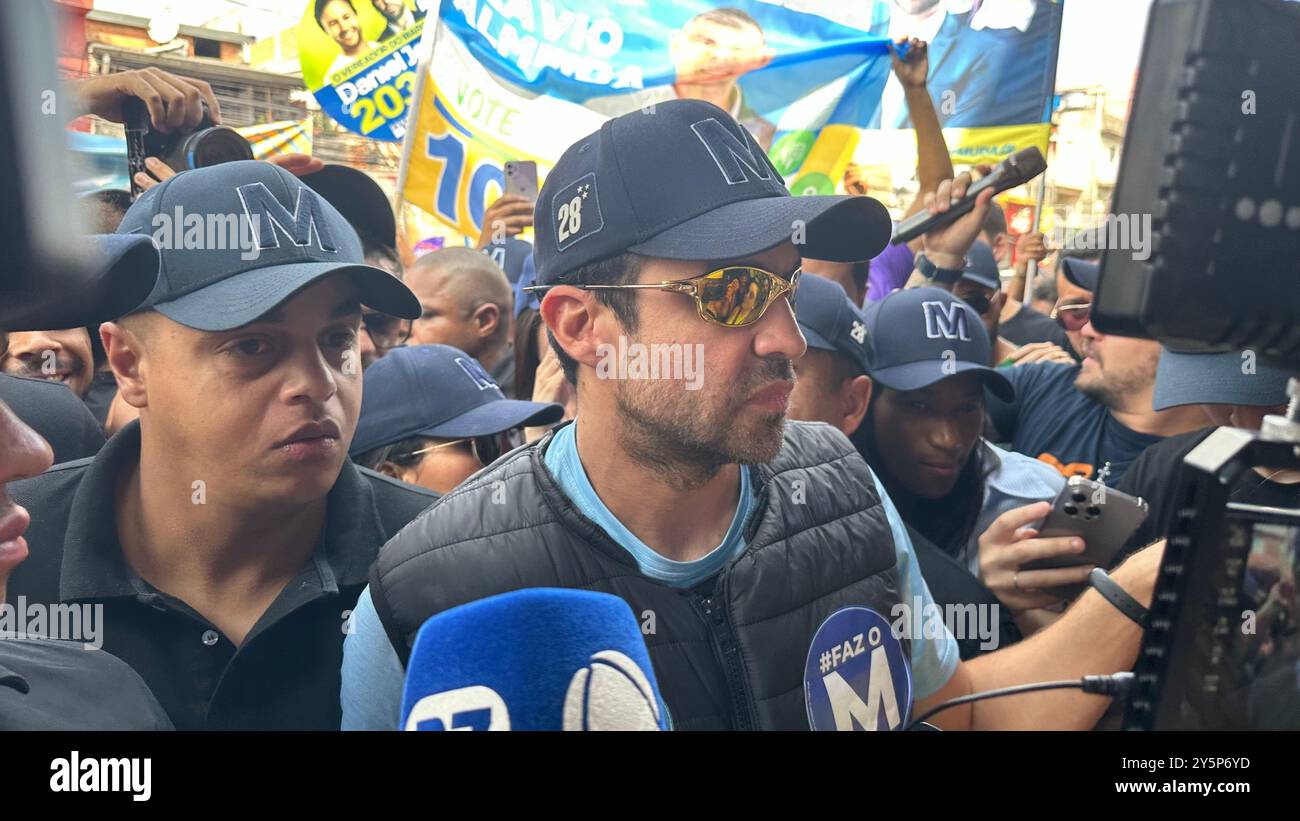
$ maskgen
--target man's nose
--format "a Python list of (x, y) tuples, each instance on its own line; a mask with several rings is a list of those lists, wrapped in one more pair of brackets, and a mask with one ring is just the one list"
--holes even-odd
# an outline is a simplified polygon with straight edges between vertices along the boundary
[(47, 442), (13, 413), (4, 403), (0, 401), (0, 486), (5, 483), (40, 474), (52, 464), (53, 459), (52, 450)]

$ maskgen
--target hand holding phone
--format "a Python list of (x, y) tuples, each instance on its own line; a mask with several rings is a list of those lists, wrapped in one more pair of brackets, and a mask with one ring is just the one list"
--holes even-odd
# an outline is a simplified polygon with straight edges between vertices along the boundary
[(1149, 508), (1144, 500), (1110, 488), (1103, 484), (1078, 476), (1072, 476), (1058, 494), (1048, 515), (1036, 529), (1041, 537), (1079, 536), (1085, 541), (1085, 552), (1079, 555), (1054, 557), (1026, 563), (1024, 569), (1034, 569), (1075, 566), (1090, 564), (1105, 568), (1109, 566), (1120, 549), (1146, 517)]
[(1032, 560), (1075, 556), (1083, 551), (1083, 543), (1076, 537), (1041, 538), (1032, 525), (1049, 513), (1050, 507), (1046, 500), (1006, 511), (996, 518), (979, 537), (979, 578), (1004, 606), (1015, 613), (1052, 607), (1061, 603), (1067, 593), (1062, 590), (1086, 581), (1090, 567), (1055, 567), (1033, 570), (1026, 569)]
[(501, 242), (533, 226), (533, 218), (535, 203), (538, 194), (536, 162), (510, 162), (505, 163), (505, 193), (485, 209), (480, 232), (475, 248), (480, 251), (493, 243)]
[(537, 164), (532, 161), (507, 161), (504, 166), (504, 176), (505, 180), (504, 193), (508, 196), (512, 195), (521, 197), (535, 204), (539, 192)]

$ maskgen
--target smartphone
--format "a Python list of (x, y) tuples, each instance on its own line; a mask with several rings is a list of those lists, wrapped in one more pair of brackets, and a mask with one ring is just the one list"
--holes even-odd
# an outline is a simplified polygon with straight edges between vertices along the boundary
[(532, 202), (536, 201), (539, 189), (538, 182), (537, 164), (532, 161), (507, 161), (504, 166), (504, 174), (505, 178), (504, 193), (508, 195), (519, 195)]
[(1091, 564), (1105, 569), (1148, 514), (1148, 504), (1141, 499), (1080, 476), (1071, 476), (1058, 494), (1049, 513), (1037, 528), (1039, 537), (1079, 536), (1085, 541), (1084, 553), (1037, 560), (1025, 563), (1021, 569), (1026, 570), (1066, 567)]

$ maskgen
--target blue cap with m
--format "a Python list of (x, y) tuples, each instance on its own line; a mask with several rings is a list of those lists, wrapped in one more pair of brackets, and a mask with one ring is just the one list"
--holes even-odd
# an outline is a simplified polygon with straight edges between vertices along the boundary
[(203, 331), (226, 331), (254, 321), (317, 280), (335, 273), (344, 273), (354, 281), (360, 301), (375, 310), (405, 319), (416, 319), (421, 312), (418, 300), (402, 282), (384, 270), (364, 264), (361, 244), (354, 229), (331, 204), (289, 172), (265, 161), (247, 160), (185, 171), (146, 191), (126, 213), (116, 233), (151, 236), (161, 258), (157, 282), (141, 307), (153, 308), (175, 322)]

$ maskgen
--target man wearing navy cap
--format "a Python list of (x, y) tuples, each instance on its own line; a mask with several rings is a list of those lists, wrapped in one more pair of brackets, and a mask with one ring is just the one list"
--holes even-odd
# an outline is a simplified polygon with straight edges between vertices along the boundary
[[(1008, 401), (1013, 389), (1004, 373), (989, 366), (990, 339), (972, 307), (941, 289), (923, 288), (898, 292), (868, 307), (865, 319), (874, 354), (870, 374), (874, 387), (869, 413), (851, 438), (888, 490), (906, 523), (923, 537), (917, 549), (938, 602), (964, 604), (989, 600), (991, 593), (1016, 622), (1005, 621), (999, 644), (1004, 646), (1040, 627), (1044, 619), (1028, 612), (1057, 602), (1055, 597), (1039, 589), (1082, 581), (1087, 569), (1021, 572), (1015, 554), (1054, 556), (1072, 551), (1068, 539), (1012, 539), (993, 523), (1002, 515), (1054, 497), (1065, 481), (1044, 463), (996, 447), (983, 439), (985, 392)], [(953, 562), (965, 573), (950, 572)]]
[(379, 545), (434, 499), (433, 494), (354, 467), (347, 458), (362, 396), (357, 344), (361, 303), (397, 317), (414, 318), (419, 306), (405, 285), (386, 272), (364, 265), (358, 236), (336, 210), (290, 173), (266, 162), (246, 161), (186, 171), (145, 192), (126, 214), (118, 233), (152, 237), (162, 256), (157, 282), (141, 308), (100, 331), (124, 400), (139, 409), (140, 418), (117, 434), (94, 459), (70, 463), (13, 486), (13, 497), (33, 511), (32, 560), (14, 574), (10, 591), (35, 602), (100, 604), (105, 611), (105, 647), (131, 665), (149, 684), (179, 729), (329, 728), (339, 726), (338, 675), (345, 623)]
[[(676, 100), (610, 120), (562, 154), (537, 200), (535, 252), (543, 316), (555, 350), (578, 394), (578, 419), (498, 461), (468, 486), (448, 495), (384, 546), (357, 611), (369, 620), (348, 637), (349, 647), (402, 660), (427, 617), (463, 603), (524, 586), (578, 587), (614, 593), (655, 625), (643, 628), (659, 684), (677, 729), (807, 729), (811, 720), (804, 693), (837, 700), (835, 727), (852, 728), (852, 686), (826, 664), (808, 673), (809, 640), (847, 606), (885, 614), (925, 593), (904, 529), (886, 496), (843, 434), (826, 424), (784, 423), (795, 371), (806, 346), (792, 312), (802, 254), (836, 262), (875, 256), (889, 238), (890, 222), (882, 205), (866, 197), (793, 196), (751, 135), (722, 109), (697, 100)], [(1129, 668), (1137, 652), (1138, 630), (1098, 597), (1085, 598), (1030, 655), (1008, 649), (997, 664), (962, 665), (947, 629), (937, 637), (881, 635), (898, 658), (911, 657), (909, 698), (919, 710), (948, 697), (1010, 683)], [(1104, 705), (1066, 693), (948, 712), (937, 720), (946, 726), (1092, 726)], [(397, 663), (370, 678), (360, 670), (344, 686), (366, 692), (389, 727), (396, 725), (402, 682)], [(927, 247), (949, 254), (972, 239), (990, 199), (985, 195), (975, 212), (927, 237)], [(1115, 574), (1140, 598), (1148, 598), (1158, 556), (1147, 550)], [(939, 185), (939, 201), (964, 194), (969, 176)], [(702, 381), (689, 380), (684, 363), (702, 350)], [(492, 502), (495, 481), (506, 482), (509, 505)], [(643, 367), (609, 358), (634, 350)]]
[[(799, 377), (791, 403), (790, 418), (831, 423), (848, 434), (900, 512), (934, 601), (941, 605), (991, 604), (999, 600), (980, 578), (979, 537), (1000, 514), (1017, 507), (1054, 496), (1064, 480), (1044, 463), (998, 449), (980, 438), (984, 385), (1006, 394), (1011, 389), (1003, 376), (987, 366), (989, 344), (973, 309), (945, 291), (927, 288), (898, 292), (868, 306), (864, 317), (855, 310), (838, 285), (806, 275), (800, 289), (798, 320), (810, 350), (795, 366)], [(1011, 594), (999, 632), (983, 638), (967, 636), (958, 641), (963, 659), (1015, 642), (1024, 631), (1010, 618), (1012, 611), (1028, 609)]]
[(422, 345), (398, 350), (367, 371), (360, 419), (350, 452), (354, 462), (439, 493), (447, 493), (509, 449), (504, 435), (523, 426), (547, 425), (559, 421), (565, 409), (560, 405), (508, 399), (479, 363), (463, 351), (447, 345)]

